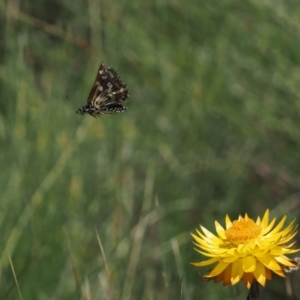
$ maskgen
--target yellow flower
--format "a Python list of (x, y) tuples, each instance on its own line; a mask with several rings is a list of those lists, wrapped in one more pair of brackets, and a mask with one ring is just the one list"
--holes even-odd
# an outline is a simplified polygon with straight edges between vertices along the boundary
[(210, 259), (192, 264), (198, 267), (209, 266), (207, 265), (216, 264), (212, 270), (202, 278), (209, 280), (213, 278), (215, 282), (223, 281), (224, 286), (230, 284), (234, 285), (242, 279), (249, 290), (254, 279), (265, 287), (266, 279), (271, 280), (272, 276), (271, 270), (284, 278), (284, 267), (294, 267), (295, 263), (284, 255), (298, 252), (300, 249), (291, 249), (296, 242), (290, 242), (297, 232), (293, 225), (295, 220), (283, 230), (281, 230), (286, 220), (286, 216), (284, 216), (277, 226), (273, 228), (276, 220), (275, 218), (269, 223), (269, 210), (267, 210), (264, 215), (262, 220), (258, 217), (255, 223), (246, 213), (245, 217), (239, 216), (238, 220), (232, 222), (227, 214), (225, 219), (226, 225), (226, 230), (215, 220), (215, 224), (217, 236), (201, 226), (203, 234), (196, 229), (196, 234), (191, 234), (194, 239), (194, 244), (198, 247), (194, 249)]

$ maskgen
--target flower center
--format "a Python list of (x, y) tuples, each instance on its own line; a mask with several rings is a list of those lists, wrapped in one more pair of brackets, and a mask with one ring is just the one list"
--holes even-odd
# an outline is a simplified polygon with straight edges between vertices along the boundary
[(240, 244), (244, 244), (249, 243), (255, 239), (259, 236), (262, 230), (261, 226), (255, 223), (252, 219), (239, 217), (239, 220), (237, 220), (233, 221), (232, 225), (229, 229), (225, 231), (225, 234), (227, 238), (230, 243), (236, 246)]

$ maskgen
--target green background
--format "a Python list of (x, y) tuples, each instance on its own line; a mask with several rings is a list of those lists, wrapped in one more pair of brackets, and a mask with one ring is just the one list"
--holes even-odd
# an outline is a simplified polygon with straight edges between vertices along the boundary
[[(213, 232), (215, 219), (223, 225), (226, 213), (233, 219), (247, 212), (254, 220), (270, 208), (272, 218), (288, 214), (288, 222), (299, 216), (300, 192), (300, 68), (300, 7), (298, 1), (247, 0), (243, 1), (220, 0), (202, 1), (154, 0), (19, 1), (0, 1), (0, 242), (1, 256), (0, 299), (19, 299), (16, 280), (23, 299), (119, 299), (123, 300), (166, 299), (246, 299), (247, 291), (243, 283), (223, 289), (222, 284), (202, 282), (198, 273), (205, 274), (206, 270), (193, 267), (190, 263), (204, 259), (194, 251), (190, 233), (201, 224)], [(101, 61), (117, 70), (130, 91), (126, 112), (96, 119), (75, 114), (76, 109), (84, 105)], [(287, 281), (276, 276), (261, 292), (263, 299), (287, 299), (287, 288), (290, 283), (294, 295), (299, 295), (299, 274), (293, 272)], [(99, 238), (102, 244), (106, 260), (100, 250)]]

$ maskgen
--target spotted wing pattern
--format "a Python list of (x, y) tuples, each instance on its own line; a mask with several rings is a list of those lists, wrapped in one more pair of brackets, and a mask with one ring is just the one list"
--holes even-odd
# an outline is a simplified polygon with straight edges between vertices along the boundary
[(102, 63), (99, 68), (94, 84), (92, 88), (88, 97), (87, 104), (78, 109), (76, 113), (83, 115), (83, 114), (87, 113), (94, 117), (95, 117), (112, 112), (122, 112), (128, 108), (121, 104), (129, 97), (129, 92), (126, 85), (122, 82), (117, 72), (113, 69), (109, 67), (106, 67), (104, 63)]

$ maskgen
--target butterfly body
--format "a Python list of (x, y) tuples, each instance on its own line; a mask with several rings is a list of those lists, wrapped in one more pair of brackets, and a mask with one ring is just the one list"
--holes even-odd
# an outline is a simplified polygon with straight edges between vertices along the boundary
[(76, 113), (83, 115), (83, 114), (87, 113), (94, 117), (95, 117), (112, 112), (122, 112), (128, 108), (124, 106), (120, 103), (124, 101), (129, 97), (129, 92), (126, 85), (122, 82), (119, 76), (115, 70), (109, 67), (106, 67), (103, 62), (99, 68), (94, 84), (90, 92), (87, 102), (87, 104), (78, 109)]

